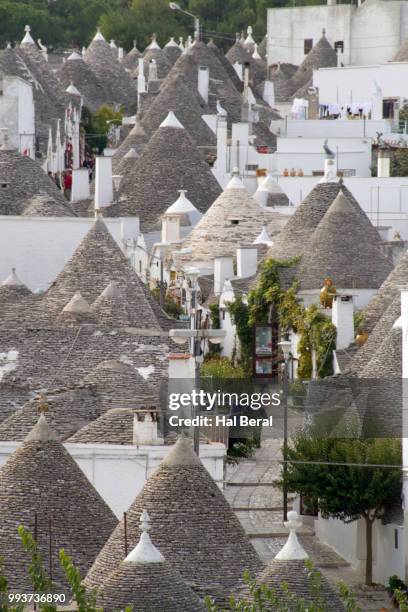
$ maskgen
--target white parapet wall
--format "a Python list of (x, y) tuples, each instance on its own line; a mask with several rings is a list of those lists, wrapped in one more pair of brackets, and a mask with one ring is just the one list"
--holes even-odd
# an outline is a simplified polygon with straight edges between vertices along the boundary
[[(128, 508), (143, 487), (146, 481), (173, 446), (138, 446), (98, 444), (74, 444), (68, 443), (64, 446), (117, 517), (121, 517)], [(204, 465), (217, 484), (221, 487), (223, 483), (224, 471), (224, 458), (226, 454), (226, 449), (224, 443), (200, 444), (200, 457)], [(0, 442), (0, 466), (4, 464), (11, 453), (20, 445), (16, 442)]]

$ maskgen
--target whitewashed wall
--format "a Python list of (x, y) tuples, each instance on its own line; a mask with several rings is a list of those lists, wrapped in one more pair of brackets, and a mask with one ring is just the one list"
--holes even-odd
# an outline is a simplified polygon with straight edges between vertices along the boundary
[[(115, 514), (119, 517), (126, 511), (149, 477), (172, 447), (168, 446), (125, 446), (101, 444), (65, 444), (65, 448), (72, 456), (99, 493)], [(223, 484), (225, 445), (215, 443), (210, 445), (200, 445), (200, 457), (207, 470), (219, 486)], [(0, 466), (4, 464), (9, 456), (20, 444), (12, 442), (0, 442)]]
[(383, 98), (389, 97), (408, 98), (408, 62), (400, 62), (386, 64), (349, 66), (341, 68), (326, 68), (313, 71), (313, 85), (319, 88), (319, 101), (324, 104), (347, 104), (351, 102), (362, 103), (370, 101), (375, 91), (375, 81), (381, 89)]
[[(277, 137), (277, 149), (275, 154), (276, 162), (276, 168), (279, 174), (283, 173), (284, 169), (302, 169), (305, 175), (312, 175), (312, 173), (321, 171), (324, 166), (324, 162), (326, 155), (323, 148), (325, 138), (295, 137)], [(353, 170), (357, 176), (364, 177), (371, 177), (371, 138), (340, 138), (330, 138), (329, 146), (336, 155), (339, 170)]]
[(2, 85), (3, 90), (0, 94), (0, 128), (7, 128), (8, 132), (9, 142), (12, 146), (33, 159), (35, 158), (35, 142), (34, 138), (35, 130), (35, 114), (32, 85), (19, 77), (3, 76)]
[(396, 0), (367, 0), (358, 8), (349, 4), (341, 4), (300, 7), (270, 8), (267, 13), (268, 49), (268, 65), (278, 61), (299, 64), (304, 60), (304, 39), (311, 38), (315, 44), (320, 38), (324, 27), (329, 41), (333, 46), (335, 41), (344, 41), (344, 53), (341, 60), (345, 64), (372, 64), (389, 61), (398, 50), (401, 43), (408, 35), (407, 12), (408, 2)]
[(376, 138), (377, 132), (381, 132), (385, 135), (391, 133), (392, 124), (389, 120), (336, 120), (296, 120), (288, 118), (278, 121), (271, 122), (271, 129), (274, 133), (280, 130), (280, 136), (309, 138), (328, 139), (336, 138), (345, 138), (360, 139), (365, 137)]
[[(315, 522), (316, 535), (322, 542), (330, 546), (342, 557), (349, 562), (352, 568), (364, 572), (366, 555), (365, 538), (365, 523), (363, 519), (348, 524), (336, 519), (324, 519), (320, 517)], [(389, 576), (398, 575), (402, 580), (404, 577), (404, 561), (403, 546), (404, 528), (393, 524), (383, 525), (380, 521), (376, 521), (373, 527), (373, 579), (375, 583), (387, 584)], [(397, 550), (394, 545), (394, 529), (398, 529), (398, 537), (399, 545)]]
[[(46, 290), (56, 277), (94, 222), (93, 218), (72, 218), (0, 216), (0, 282), (9, 275), (12, 267), (16, 267), (19, 278), (32, 290), (40, 289)], [(135, 219), (105, 218), (105, 222), (113, 237), (121, 248), (123, 248), (122, 236), (129, 238), (128, 225), (134, 223)], [(136, 234), (135, 239), (139, 230), (135, 229)]]

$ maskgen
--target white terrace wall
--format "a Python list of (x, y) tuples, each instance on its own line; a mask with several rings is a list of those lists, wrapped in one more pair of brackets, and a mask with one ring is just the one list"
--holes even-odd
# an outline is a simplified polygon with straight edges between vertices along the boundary
[(313, 71), (313, 85), (319, 88), (319, 101), (323, 104), (348, 104), (353, 102), (358, 103), (370, 102), (375, 91), (377, 83), (382, 92), (383, 98), (408, 98), (408, 62), (400, 62), (380, 65), (366, 65), (350, 66), (339, 68), (326, 68)]
[[(102, 444), (65, 444), (65, 447), (118, 518), (126, 511), (149, 477), (172, 447), (168, 446), (125, 446)], [(224, 444), (200, 444), (200, 457), (204, 465), (212, 477), (221, 488), (224, 475), (224, 458), (226, 451)], [(4, 464), (9, 456), (20, 444), (15, 442), (0, 442), (0, 466)]]
[[(93, 218), (71, 218), (0, 216), (0, 283), (10, 274), (11, 268), (16, 267), (19, 278), (33, 291), (38, 289), (46, 290), (54, 280), (94, 222)], [(124, 249), (122, 237), (130, 238), (128, 225), (138, 238), (138, 222), (135, 227), (135, 218), (105, 218), (105, 222), (113, 237), (121, 248)]]

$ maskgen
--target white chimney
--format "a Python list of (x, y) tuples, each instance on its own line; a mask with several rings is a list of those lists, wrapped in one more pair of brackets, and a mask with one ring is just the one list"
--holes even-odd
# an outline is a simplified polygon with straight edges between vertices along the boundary
[(377, 176), (381, 178), (386, 178), (390, 177), (390, 159), (388, 153), (384, 149), (378, 148), (377, 169)]
[(209, 96), (209, 68), (206, 66), (199, 66), (198, 71), (198, 91), (200, 95), (206, 104), (208, 104)]
[(336, 163), (335, 159), (329, 158), (325, 158), (324, 163), (324, 174), (323, 178), (318, 182), (320, 183), (331, 182), (336, 182), (337, 180), (337, 176)]
[[(169, 379), (191, 379), (195, 380), (196, 374), (196, 369), (195, 358), (190, 355), (189, 351), (184, 353), (173, 353), (168, 356), (169, 363), (169, 367), (168, 374)], [(186, 341), (185, 346), (186, 351), (188, 351), (188, 344)]]
[(163, 440), (158, 437), (157, 421), (153, 418), (151, 413), (147, 412), (141, 412), (139, 413), (135, 413), (134, 417), (133, 432), (133, 445), (154, 445), (163, 444)]
[(89, 198), (90, 194), (89, 174), (87, 168), (72, 169), (72, 179), (71, 198), (71, 202), (77, 202)]
[(164, 214), (162, 218), (162, 242), (169, 243), (179, 242), (181, 239), (180, 224), (181, 216), (178, 214)]
[(265, 80), (264, 85), (263, 92), (263, 96), (262, 94), (263, 99), (269, 106), (273, 108), (275, 105), (275, 98), (274, 85), (273, 81), (267, 80)]
[(217, 126), (216, 130), (217, 140), (217, 152), (216, 167), (218, 175), (222, 178), (228, 172), (227, 161), (227, 153), (228, 133), (227, 116), (217, 115)]
[(217, 296), (223, 291), (225, 281), (234, 277), (233, 258), (232, 256), (223, 256), (214, 258), (214, 292)]
[(237, 276), (241, 278), (246, 278), (256, 274), (257, 270), (257, 261), (258, 251), (256, 247), (239, 247), (237, 250)]
[(123, 59), (124, 53), (124, 49), (121, 47), (119, 47), (118, 50), (118, 61), (120, 61), (120, 63)]
[(146, 80), (144, 74), (144, 63), (143, 58), (139, 58), (138, 61), (138, 68), (137, 87), (138, 95), (142, 95), (141, 94), (146, 92)]
[(332, 311), (332, 322), (337, 329), (336, 348), (340, 350), (348, 347), (354, 340), (354, 309), (353, 296), (349, 295), (335, 295), (333, 300)]
[(113, 193), (112, 170), (112, 157), (100, 156), (96, 156), (95, 173), (95, 209), (98, 209), (113, 203)]

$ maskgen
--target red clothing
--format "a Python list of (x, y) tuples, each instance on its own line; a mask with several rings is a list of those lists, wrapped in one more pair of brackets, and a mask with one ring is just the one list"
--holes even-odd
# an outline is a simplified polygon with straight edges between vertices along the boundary
[(70, 174), (66, 174), (64, 177), (64, 189), (66, 190), (70, 190), (72, 186), (72, 175)]

